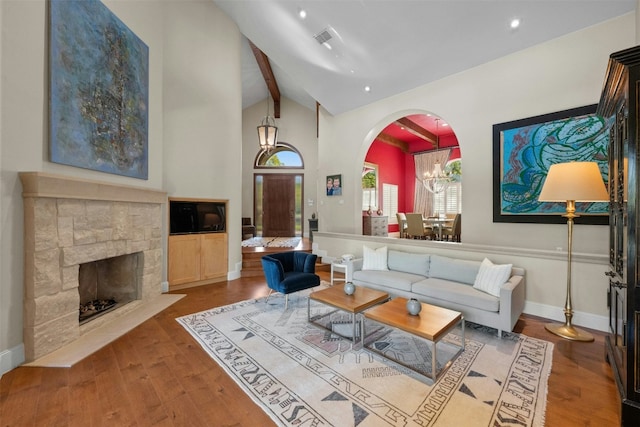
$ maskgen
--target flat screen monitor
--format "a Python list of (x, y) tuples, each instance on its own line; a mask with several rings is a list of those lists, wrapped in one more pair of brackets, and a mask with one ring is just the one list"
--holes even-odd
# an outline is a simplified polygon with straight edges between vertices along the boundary
[(170, 201), (170, 234), (204, 233), (207, 232), (224, 232), (226, 228), (225, 202), (174, 201)]

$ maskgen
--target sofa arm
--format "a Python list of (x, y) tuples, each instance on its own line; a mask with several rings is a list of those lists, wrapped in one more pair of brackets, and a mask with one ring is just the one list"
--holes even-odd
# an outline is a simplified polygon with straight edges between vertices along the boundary
[(500, 291), (500, 312), (501, 324), (505, 326), (509, 325), (509, 331), (513, 330), (513, 328), (524, 309), (525, 297), (525, 277), (520, 275), (513, 275), (509, 280), (509, 281), (502, 285)]
[(352, 271), (358, 271), (362, 270), (363, 262), (363, 258), (356, 258), (351, 261), (352, 265)]

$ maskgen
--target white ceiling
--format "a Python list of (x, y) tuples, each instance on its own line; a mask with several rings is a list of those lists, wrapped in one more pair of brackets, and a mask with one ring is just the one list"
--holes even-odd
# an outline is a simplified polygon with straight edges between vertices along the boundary
[[(238, 24), (240, 31), (269, 57), (281, 94), (311, 109), (315, 109), (316, 100), (332, 114), (339, 114), (498, 58), (517, 51), (636, 10), (636, 0), (324, 0), (212, 0)], [(242, 68), (243, 94), (243, 109), (265, 99), (267, 95), (267, 89), (254, 57), (245, 39)], [(313, 37), (327, 28), (333, 37), (329, 42), (334, 49), (329, 50)], [(514, 30), (508, 25), (513, 18), (521, 19), (521, 26)], [(297, 16), (300, 9), (307, 10), (307, 18), (303, 20)], [(370, 93), (363, 90), (366, 85), (371, 87)]]

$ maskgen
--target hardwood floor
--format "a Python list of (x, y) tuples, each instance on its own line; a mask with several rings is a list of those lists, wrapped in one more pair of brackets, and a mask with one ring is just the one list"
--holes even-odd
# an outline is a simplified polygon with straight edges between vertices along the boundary
[[(269, 426), (274, 424), (270, 419), (200, 347), (174, 319), (183, 315), (251, 298), (264, 296), (269, 293), (262, 277), (247, 277), (241, 279), (177, 291), (187, 296), (125, 335), (68, 369), (19, 367), (3, 375), (0, 381), (0, 426), (159, 426), (191, 425), (198, 426)], [(595, 343), (577, 343), (563, 340), (548, 333), (544, 328), (545, 320), (524, 314), (516, 327), (516, 332), (554, 342), (553, 368), (550, 376), (546, 420), (546, 426), (619, 426), (619, 401), (611, 371), (604, 359), (604, 334), (595, 331)], [(320, 271), (320, 277), (329, 280), (329, 272)]]

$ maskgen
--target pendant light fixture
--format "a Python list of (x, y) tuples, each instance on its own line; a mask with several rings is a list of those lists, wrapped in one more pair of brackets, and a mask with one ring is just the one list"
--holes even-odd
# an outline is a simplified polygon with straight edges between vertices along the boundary
[[(424, 187), (431, 193), (438, 194), (444, 191), (451, 180), (450, 176), (444, 171), (440, 162), (436, 161), (432, 172), (425, 172), (422, 182)], [(439, 118), (436, 118), (436, 152), (439, 152), (439, 137), (438, 133), (439, 127)]]
[(264, 151), (269, 152), (275, 147), (277, 143), (277, 139), (278, 129), (275, 123), (275, 119), (269, 115), (269, 107), (270, 97), (267, 97), (267, 115), (261, 120), (260, 124), (257, 128), (258, 135), (260, 148)]

